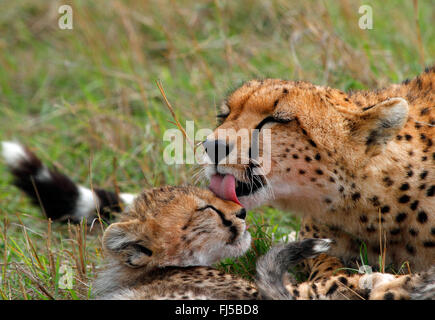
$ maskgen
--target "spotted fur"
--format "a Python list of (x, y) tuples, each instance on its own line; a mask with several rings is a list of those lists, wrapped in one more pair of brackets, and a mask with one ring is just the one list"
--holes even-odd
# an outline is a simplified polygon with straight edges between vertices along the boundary
[(421, 274), (403, 275), (396, 275), (385, 273), (367, 273), (339, 274), (312, 279), (299, 283), (287, 273), (288, 269), (300, 261), (309, 258), (315, 257), (330, 249), (331, 239), (305, 239), (301, 241), (292, 242), (286, 245), (279, 245), (271, 248), (257, 263), (257, 285), (261, 296), (266, 299), (311, 300), (412, 300), (434, 299), (434, 284), (435, 268), (433, 267), (427, 272)]
[[(331, 238), (335, 240), (329, 256), (324, 255), (308, 263), (309, 271), (319, 278), (324, 271), (328, 277), (344, 263), (352, 265), (358, 259), (362, 242), (367, 245), (369, 265), (378, 265), (380, 250), (379, 238), (386, 239), (385, 263), (398, 270), (404, 262), (408, 262), (413, 272), (427, 271), (435, 262), (435, 152), (434, 143), (435, 109), (435, 66), (412, 80), (382, 89), (348, 92), (300, 81), (288, 81), (273, 79), (249, 81), (229, 95), (222, 106), (221, 124), (207, 139), (208, 143), (218, 139), (218, 129), (271, 129), (271, 149), (270, 154), (264, 154), (266, 160), (270, 156), (270, 172), (261, 178), (261, 184), (252, 183), (252, 161), (245, 164), (227, 164), (223, 161), (208, 166), (207, 173), (209, 177), (215, 174), (233, 174), (236, 178), (238, 185), (256, 185), (249, 194), (238, 194), (240, 202), (249, 208), (267, 204), (301, 215), (304, 219), (300, 233), (301, 238)], [(229, 135), (222, 138), (239, 160), (249, 157), (250, 150), (241, 148), (233, 148), (237, 136)]]

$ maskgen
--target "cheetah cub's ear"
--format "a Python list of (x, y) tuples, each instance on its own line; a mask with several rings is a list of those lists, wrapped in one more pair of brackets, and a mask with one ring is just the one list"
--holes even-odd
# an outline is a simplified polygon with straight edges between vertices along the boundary
[(136, 229), (141, 223), (137, 220), (131, 220), (133, 221), (115, 223), (109, 226), (104, 233), (103, 238), (103, 247), (108, 254), (113, 258), (119, 260), (126, 265), (133, 268), (142, 267), (151, 263), (151, 258), (153, 254), (151, 243), (146, 235), (142, 234), (139, 240), (139, 238), (135, 236), (137, 230)]
[(350, 132), (352, 139), (360, 145), (365, 146), (365, 154), (369, 156), (374, 156), (380, 154), (385, 146), (403, 127), (406, 123), (409, 109), (407, 101), (402, 98), (391, 98), (372, 106), (363, 108), (363, 112), (351, 116), (350, 121)]

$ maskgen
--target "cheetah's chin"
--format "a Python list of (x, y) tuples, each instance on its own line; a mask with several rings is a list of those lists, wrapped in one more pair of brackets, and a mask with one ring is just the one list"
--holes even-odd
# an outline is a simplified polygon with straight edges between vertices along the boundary
[(245, 229), (245, 230), (242, 236), (233, 243), (225, 248), (226, 249), (225, 256), (230, 257), (237, 257), (242, 255), (250, 248), (251, 244), (251, 236), (250, 232)]

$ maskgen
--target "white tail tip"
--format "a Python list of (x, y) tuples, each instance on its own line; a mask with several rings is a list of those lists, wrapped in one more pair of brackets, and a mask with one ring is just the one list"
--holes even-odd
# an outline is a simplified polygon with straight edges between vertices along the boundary
[(10, 141), (3, 141), (2, 144), (2, 155), (7, 165), (12, 168), (17, 168), (20, 164), (21, 161), (29, 160), (29, 158), (26, 151), (23, 146), (18, 143)]

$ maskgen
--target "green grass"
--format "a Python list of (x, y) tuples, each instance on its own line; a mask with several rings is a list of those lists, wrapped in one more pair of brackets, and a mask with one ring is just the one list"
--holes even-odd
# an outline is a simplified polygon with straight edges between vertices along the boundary
[[(197, 128), (213, 128), (215, 121), (215, 107), (235, 84), (247, 79), (269, 77), (305, 80), (346, 90), (383, 86), (418, 74), (425, 63), (430, 65), (435, 54), (434, 14), (432, 1), (419, 1), (418, 17), (414, 16), (413, 1), (356, 1), (344, 0), (306, 1), (206, 1), (199, 3), (193, 0), (177, 1), (68, 1), (74, 9), (74, 30), (60, 30), (57, 26), (57, 2), (24, 0), (0, 2), (0, 140), (17, 139), (32, 148), (45, 161), (56, 165), (81, 184), (112, 188), (115, 182), (124, 193), (154, 186), (192, 182), (192, 166), (166, 166), (162, 160), (164, 130), (175, 127), (154, 82), (160, 79), (180, 121), (194, 120)], [(0, 296), (5, 299), (83, 299), (88, 297), (91, 283), (103, 258), (100, 247), (101, 227), (97, 225), (84, 236), (85, 229), (53, 223), (49, 238), (47, 222), (38, 208), (32, 207), (22, 194), (11, 186), (11, 179), (4, 166), (0, 164), (0, 255), (1, 269)], [(248, 278), (252, 276), (255, 257), (265, 251), (272, 241), (297, 228), (298, 220), (275, 209), (261, 208), (249, 213), (256, 249), (237, 261), (225, 261), (220, 267)], [(374, 30), (358, 29), (358, 6), (369, 3), (373, 7)], [(74, 288), (70, 290), (59, 289), (60, 265), (70, 266), (74, 276)], [(422, 40), (419, 44), (416, 17)]]

